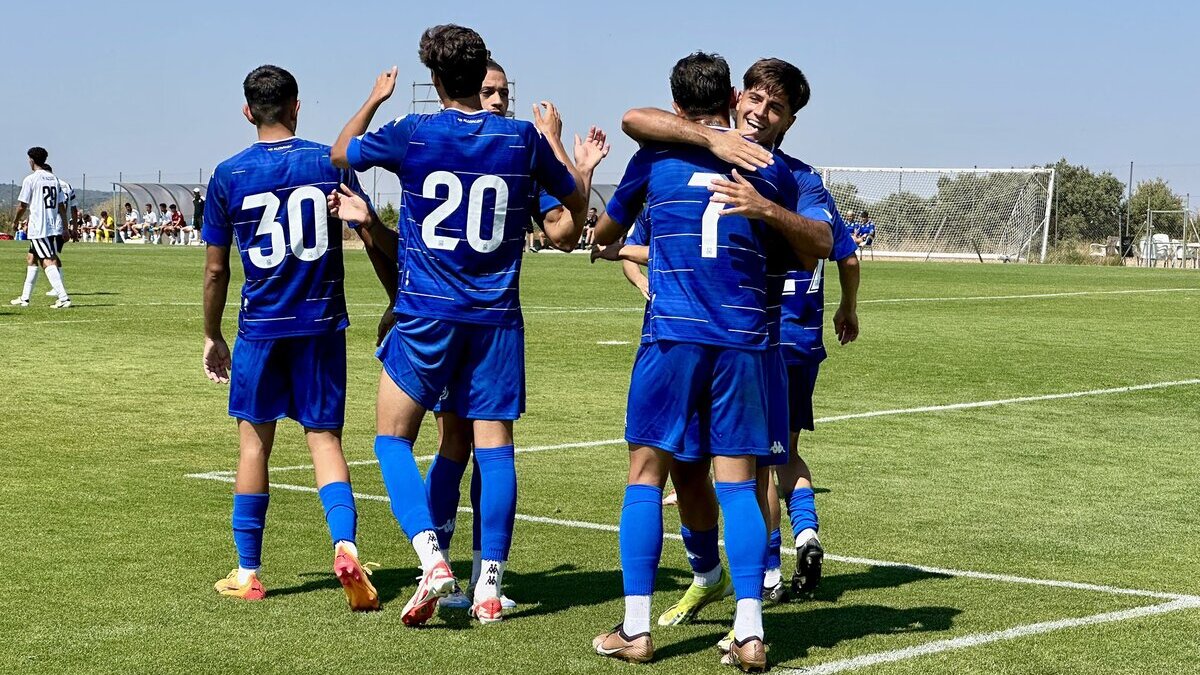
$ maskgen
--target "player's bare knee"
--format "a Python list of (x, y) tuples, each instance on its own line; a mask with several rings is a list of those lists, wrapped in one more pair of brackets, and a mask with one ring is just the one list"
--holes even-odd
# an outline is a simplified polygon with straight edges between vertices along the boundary
[(628, 485), (651, 485), (661, 488), (665, 485), (671, 466), (671, 456), (665, 451), (647, 446), (637, 446), (630, 444), (630, 465), (628, 480)]
[(476, 447), (485, 448), (501, 447), (513, 444), (513, 423), (509, 421), (489, 420), (474, 420), (472, 424), (472, 431)]

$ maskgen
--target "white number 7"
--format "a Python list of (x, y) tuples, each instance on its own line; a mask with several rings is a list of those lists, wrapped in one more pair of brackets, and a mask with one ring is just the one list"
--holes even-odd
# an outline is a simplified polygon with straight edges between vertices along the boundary
[[(717, 258), (718, 227), (719, 213), (725, 206), (725, 204), (710, 201), (707, 205), (702, 217), (701, 244), (701, 256), (705, 258)], [(688, 185), (706, 187), (716, 180), (724, 179), (724, 175), (712, 173), (694, 173), (689, 181)]]

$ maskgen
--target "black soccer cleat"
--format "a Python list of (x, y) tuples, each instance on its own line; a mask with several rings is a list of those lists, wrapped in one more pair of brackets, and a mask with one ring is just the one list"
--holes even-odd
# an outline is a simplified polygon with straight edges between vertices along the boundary
[(788, 588), (781, 578), (777, 584), (771, 587), (764, 586), (761, 591), (761, 597), (764, 603), (783, 604), (789, 602)]
[(797, 549), (797, 566), (791, 582), (791, 592), (793, 596), (798, 597), (811, 594), (817, 587), (821, 581), (824, 551), (819, 542), (816, 538), (811, 538)]

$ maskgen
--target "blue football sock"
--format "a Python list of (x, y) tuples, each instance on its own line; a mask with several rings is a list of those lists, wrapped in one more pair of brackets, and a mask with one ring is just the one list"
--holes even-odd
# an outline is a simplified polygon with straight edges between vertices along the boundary
[(819, 530), (818, 521), (815, 505), (814, 492), (812, 488), (796, 488), (788, 501), (788, 510), (794, 536), (798, 537), (801, 532), (807, 529)]
[(680, 530), (690, 566), (698, 576), (711, 571), (720, 565), (718, 528), (714, 527), (708, 530), (700, 531), (695, 531), (681, 525)]
[(472, 513), (472, 551), (481, 551), (481, 529), (480, 508), (481, 479), (479, 466), (477, 458), (473, 458), (472, 463), (473, 467), (470, 486), (470, 498)]
[(375, 441), (375, 451), (384, 483), (390, 499), (392, 512), (409, 539), (422, 532), (434, 529), (422, 478), (412, 453), (412, 439), (379, 435)]
[(261, 555), (266, 513), (270, 494), (235, 494), (233, 499), (232, 526), (235, 544), (238, 554), (240, 567), (246, 569), (258, 569), (261, 565)]
[(647, 596), (652, 595), (663, 544), (662, 501), (662, 489), (655, 486), (641, 485), (630, 485), (626, 488), (620, 523), (619, 542), (624, 591), (625, 596)]
[(319, 489), (318, 494), (323, 507), (328, 527), (332, 540), (335, 545), (340, 541), (355, 542), (357, 513), (351, 486), (348, 482), (339, 481), (329, 483)]
[(436, 531), (440, 549), (448, 551), (455, 530), (457, 509), (460, 498), (461, 482), (466, 465), (440, 455), (434, 458), (425, 478), (425, 487), (431, 515)]
[(781, 568), (781, 530), (777, 528), (770, 532), (768, 540), (768, 549), (766, 567), (768, 569), (777, 569)]
[(511, 544), (517, 499), (517, 483), (514, 458), (514, 446), (508, 445), (495, 448), (476, 448), (475, 453), (480, 473), (480, 505), (477, 517), (481, 525), (481, 550), (483, 559), (503, 562), (507, 561)]
[(725, 542), (736, 599), (760, 599), (767, 555), (767, 532), (765, 522), (757, 500), (755, 479), (739, 482), (719, 482), (715, 484), (718, 500), (724, 516), (724, 528)]

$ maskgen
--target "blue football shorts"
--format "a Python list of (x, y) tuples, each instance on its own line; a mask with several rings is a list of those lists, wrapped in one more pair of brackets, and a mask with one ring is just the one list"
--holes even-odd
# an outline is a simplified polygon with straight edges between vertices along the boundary
[(814, 426), (813, 398), (815, 386), (819, 371), (819, 363), (787, 365), (787, 392), (789, 428), (791, 432), (798, 432), (802, 430), (814, 431)]
[(765, 352), (679, 342), (657, 341), (640, 346), (634, 364), (627, 407), (626, 439), (629, 443), (651, 446), (668, 452), (684, 461), (694, 461), (698, 456), (688, 454), (688, 427), (694, 425), (692, 448), (707, 455), (740, 456), (764, 456), (770, 452), (768, 438)]
[(397, 314), (396, 324), (385, 338), (377, 353), (385, 371), (397, 386), (424, 408), (438, 412), (450, 412), (469, 419), (484, 420), (517, 420), (525, 409), (525, 364), (523, 327), (499, 327), (455, 322)]
[(258, 424), (271, 422), (288, 417), (311, 429), (340, 429), (344, 426), (346, 382), (346, 344), (344, 331), (338, 330), (316, 335), (257, 340), (237, 339), (233, 350), (229, 413), (232, 417)]

